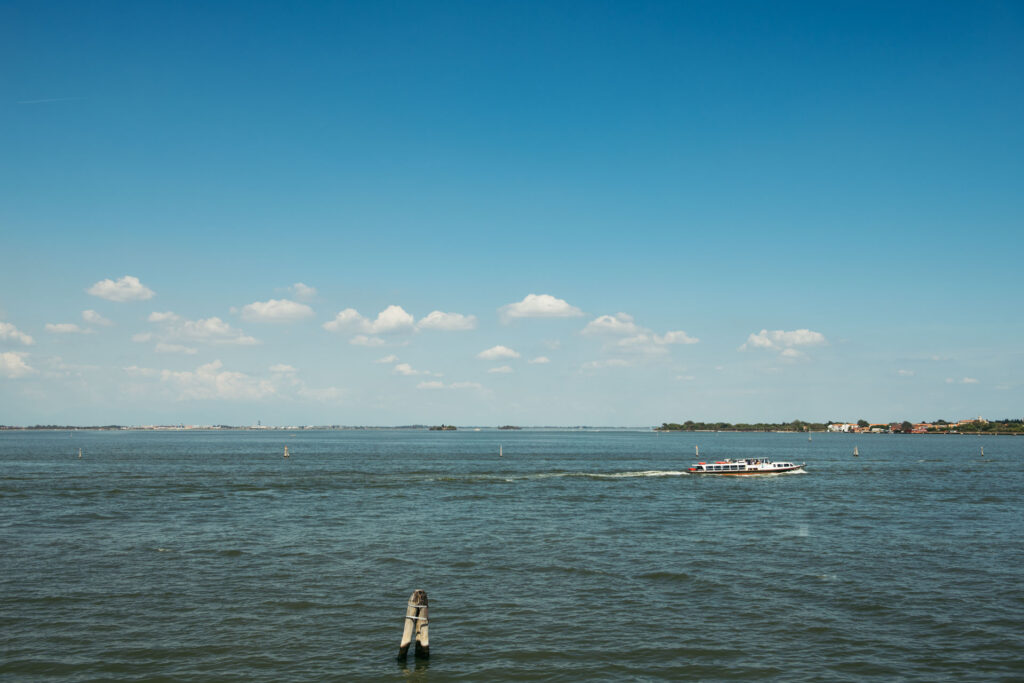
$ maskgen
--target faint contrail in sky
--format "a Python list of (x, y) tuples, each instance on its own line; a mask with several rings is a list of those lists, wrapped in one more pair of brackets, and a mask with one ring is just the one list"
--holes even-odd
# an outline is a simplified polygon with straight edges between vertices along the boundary
[(62, 97), (60, 98), (56, 98), (42, 99), (32, 100), (18, 101), (17, 104), (21, 105), (25, 105), (47, 103), (66, 101), (77, 100), (82, 98), (74, 97)]

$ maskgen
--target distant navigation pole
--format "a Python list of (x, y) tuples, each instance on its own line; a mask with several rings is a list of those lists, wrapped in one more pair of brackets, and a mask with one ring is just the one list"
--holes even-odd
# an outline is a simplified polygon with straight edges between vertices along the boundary
[(425, 590), (416, 589), (408, 600), (402, 639), (397, 658), (400, 662), (406, 659), (408, 650), (415, 633), (415, 658), (429, 659), (428, 615), (428, 601)]

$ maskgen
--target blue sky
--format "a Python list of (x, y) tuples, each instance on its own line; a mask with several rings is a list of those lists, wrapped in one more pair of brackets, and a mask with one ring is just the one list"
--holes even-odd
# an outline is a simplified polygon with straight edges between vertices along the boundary
[(305, 3), (10, 3), (0, 12), (0, 424), (75, 423), (467, 424), (646, 425), (675, 420), (908, 419), (1021, 416), (1024, 395), (1018, 249), (1024, 194), (1024, 11), (1019, 3)]

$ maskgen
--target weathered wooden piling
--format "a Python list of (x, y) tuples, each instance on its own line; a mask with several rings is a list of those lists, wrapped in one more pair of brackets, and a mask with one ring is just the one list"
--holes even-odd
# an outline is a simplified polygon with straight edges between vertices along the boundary
[(415, 657), (424, 659), (429, 658), (428, 611), (428, 599), (425, 591), (418, 589), (413, 592), (408, 601), (404, 623), (403, 634), (397, 658), (403, 661), (407, 656), (407, 652), (415, 634)]

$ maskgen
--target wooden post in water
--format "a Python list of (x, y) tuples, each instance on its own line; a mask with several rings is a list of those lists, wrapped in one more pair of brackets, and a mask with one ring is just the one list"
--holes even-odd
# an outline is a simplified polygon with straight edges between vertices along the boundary
[(413, 592), (408, 601), (402, 638), (397, 658), (401, 661), (406, 658), (409, 647), (413, 640), (414, 633), (416, 642), (415, 653), (416, 658), (429, 658), (428, 613), (428, 604), (427, 593), (423, 590), (418, 589)]

